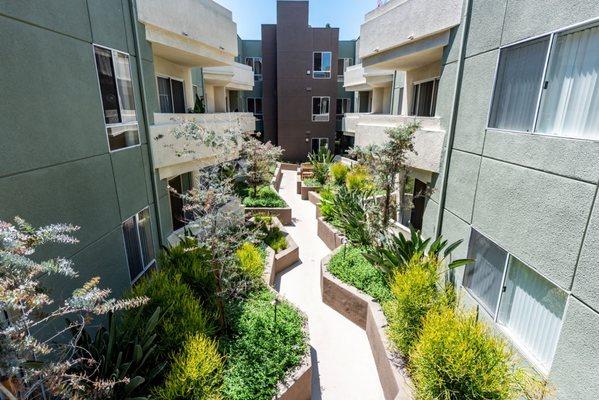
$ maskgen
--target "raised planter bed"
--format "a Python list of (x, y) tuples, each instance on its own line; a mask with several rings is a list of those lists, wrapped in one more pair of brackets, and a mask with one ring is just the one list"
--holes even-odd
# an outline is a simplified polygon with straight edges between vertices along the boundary
[(325, 221), (323, 217), (317, 217), (317, 233), (319, 238), (326, 244), (329, 249), (334, 250), (341, 246), (343, 242), (344, 237), (340, 231), (327, 222)]
[(299, 247), (291, 237), (286, 230), (279, 219), (275, 217), (273, 220), (273, 224), (279, 228), (286, 238), (287, 248), (274, 255), (271, 274), (269, 280), (270, 286), (274, 285), (276, 274), (280, 273), (294, 264), (299, 261)]
[[(288, 206), (286, 207), (245, 207), (245, 213), (253, 216), (259, 214), (266, 214), (277, 217), (281, 221), (283, 225), (291, 225), (293, 220), (292, 213), (292, 208)], [(280, 188), (280, 178), (279, 180), (279, 189), (275, 184), (271, 184), (271, 188), (278, 193)], [(272, 181), (275, 182), (276, 174)], [(282, 174), (278, 168), (280, 174), (282, 179)]]
[(283, 175), (282, 170), (281, 164), (277, 164), (273, 178), (271, 182), (271, 186), (278, 192), (280, 189), (281, 184)]
[(303, 181), (300, 181), (301, 186), (300, 187), (300, 192), (302, 200), (308, 200), (309, 198), (309, 193), (313, 191), (318, 191), (320, 188), (320, 186), (306, 186)]
[(323, 302), (365, 330), (371, 349), (384, 395), (386, 400), (413, 400), (414, 396), (412, 383), (405, 370), (394, 362), (395, 357), (389, 350), (389, 344), (385, 330), (388, 325), (380, 305), (371, 297), (363, 293), (354, 287), (344, 283), (328, 272), (327, 266), (333, 255), (342, 250), (338, 248), (321, 261), (321, 293)]
[(282, 170), (296, 170), (298, 169), (298, 165), (297, 164), (289, 163), (280, 163), (280, 166)]

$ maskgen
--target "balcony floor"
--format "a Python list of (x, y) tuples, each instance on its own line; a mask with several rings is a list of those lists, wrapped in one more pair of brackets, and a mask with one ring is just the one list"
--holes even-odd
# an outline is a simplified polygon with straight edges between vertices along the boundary
[(279, 292), (305, 312), (308, 316), (309, 322), (313, 366), (312, 399), (343, 400), (379, 400), (384, 398), (371, 350), (365, 331), (322, 302), (320, 287), (320, 261), (331, 252), (317, 236), (317, 220), (315, 216), (315, 207), (311, 202), (302, 200), (296, 192), (296, 171), (283, 171), (283, 178), (280, 194), (293, 210), (294, 226), (285, 227), (299, 247), (301, 261), (284, 272), (277, 277), (276, 287)]

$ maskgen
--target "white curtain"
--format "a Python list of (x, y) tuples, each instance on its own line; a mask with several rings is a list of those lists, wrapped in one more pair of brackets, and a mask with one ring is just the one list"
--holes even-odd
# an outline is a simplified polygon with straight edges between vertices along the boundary
[(498, 68), (497, 79), (489, 124), (490, 127), (510, 130), (525, 131), (532, 131), (533, 123), (539, 94), (546, 57), (549, 38), (545, 38), (502, 49)]
[(499, 320), (507, 329), (515, 341), (537, 361), (538, 366), (547, 372), (550, 368), (557, 344), (561, 327), (566, 301), (566, 296), (564, 292), (518, 260), (512, 257), (505, 285), (506, 289), (501, 301), (499, 316)]
[(537, 127), (537, 131), (562, 136), (592, 139), (599, 139), (599, 25), (559, 35), (553, 50), (547, 75), (548, 86), (543, 95)]

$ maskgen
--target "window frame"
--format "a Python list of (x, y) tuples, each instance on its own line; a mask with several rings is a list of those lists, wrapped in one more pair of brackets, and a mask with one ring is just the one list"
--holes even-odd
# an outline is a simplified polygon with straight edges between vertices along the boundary
[[(314, 151), (313, 148), (313, 144), (314, 140), (318, 140), (318, 151), (324, 147), (326, 147), (326, 149), (329, 149), (329, 138), (327, 137), (312, 137), (311, 140), (311, 148), (312, 152)], [(326, 141), (326, 146), (322, 146), (321, 143), (322, 140)]]
[(565, 301), (565, 305), (558, 335), (558, 341), (563, 326), (563, 322), (567, 313), (570, 302), (571, 291), (564, 289), (560, 286), (534, 268), (527, 264), (507, 250), (491, 237), (475, 227), (471, 226), (471, 236), (473, 231), (475, 231), (487, 240), (491, 242), (506, 253), (499, 290), (497, 303), (494, 315), (490, 312), (477, 295), (472, 292), (468, 287), (463, 284), (467, 274), (463, 273), (461, 286), (476, 303), (488, 316), (503, 335), (508, 338), (510, 342), (529, 362), (535, 370), (544, 376), (548, 376), (550, 372), (550, 368), (546, 369), (542, 367), (534, 354), (516, 339), (514, 335), (506, 325), (500, 321), (499, 314), (506, 290), (506, 281), (510, 267), (511, 260), (515, 259), (538, 275), (542, 279), (548, 282), (556, 288), (564, 293)]
[[(416, 116), (422, 118), (431, 118), (435, 117), (437, 102), (437, 98), (439, 90), (440, 76), (433, 77), (421, 80), (412, 82), (413, 91), (412, 96), (412, 107), (410, 111), (412, 112), (412, 116)], [(418, 116), (416, 107), (418, 107), (420, 95), (420, 85), (432, 81), (433, 83), (431, 102), (429, 109), (430, 117), (422, 116)]]
[[(154, 253), (154, 257), (147, 265), (143, 266), (143, 249), (141, 243), (141, 236), (139, 226), (139, 214), (147, 209), (150, 216), (150, 230), (151, 226), (152, 217), (151, 213), (150, 206), (146, 206), (134, 214), (124, 219), (121, 223), (121, 233), (123, 240), (123, 244), (125, 252), (125, 261), (127, 265), (131, 283), (133, 286), (151, 267), (156, 265), (156, 252), (154, 248), (153, 235), (152, 236), (152, 243), (151, 243)], [(123, 227), (123, 223), (133, 218), (134, 220), (136, 229), (138, 237), (138, 245), (143, 268), (141, 272), (135, 277), (131, 279), (131, 268), (129, 264), (127, 249), (127, 243), (124, 232)], [(169, 202), (170, 205), (170, 199)]]
[[(139, 116), (136, 104), (136, 121), (113, 123), (106, 123), (105, 116), (103, 115), (105, 129), (105, 135), (107, 142), (109, 153), (114, 153), (133, 148), (140, 147), (142, 144), (139, 120)], [(109, 132), (110, 129), (119, 127), (130, 127), (136, 129), (138, 136), (138, 144), (127, 146), (113, 150), (110, 145)], [(136, 103), (134, 80), (134, 76), (131, 67), (131, 55), (123, 51), (119, 50), (95, 43), (91, 44), (92, 54), (96, 75), (96, 79), (102, 111), (105, 113), (103, 102), (102, 93), (99, 77), (98, 65), (97, 65), (95, 48), (97, 47), (111, 52), (111, 60), (114, 70), (114, 52), (127, 55), (129, 62), (129, 72), (131, 76), (133, 89), (134, 103)], [(119, 112), (121, 115), (121, 107), (122, 103), (121, 96), (117, 83), (116, 87), (117, 97), (119, 105)], [(116, 81), (116, 71), (115, 73), (115, 83)], [(122, 121), (122, 116), (119, 117)]]
[(351, 57), (339, 57), (338, 60), (338, 65), (340, 60), (344, 61), (343, 65), (345, 66), (343, 68), (340, 72), (339, 70), (337, 76), (339, 82), (343, 82), (344, 80), (344, 74), (347, 68), (348, 68), (353, 65), (353, 58)]
[[(179, 114), (181, 113), (176, 113), (174, 107), (174, 98), (173, 94), (172, 85), (170, 81), (174, 80), (182, 83), (183, 87), (183, 98), (184, 104), (186, 103), (185, 98), (185, 80), (180, 78), (168, 75), (162, 74), (156, 74), (156, 78), (157, 92), (159, 105), (160, 107), (160, 93), (158, 83), (158, 78), (167, 79), (169, 79), (169, 88), (171, 95), (171, 105), (173, 112), (171, 113), (175, 114)], [(192, 85), (196, 87), (198, 86), (196, 85)], [(194, 101), (195, 103), (195, 98)]]
[[(250, 112), (249, 109), (249, 104), (250, 100), (253, 100), (254, 104), (254, 108), (253, 115), (257, 116), (261, 116), (263, 115), (262, 102), (262, 97), (247, 97), (246, 100), (246, 110), (249, 110), (246, 112)], [(261, 106), (262, 112), (258, 113), (256, 111), (256, 100), (261, 100)]]
[[(337, 98), (337, 102), (340, 101), (342, 102), (342, 110), (341, 114), (337, 114), (337, 106), (336, 109), (336, 116), (342, 116), (347, 113), (351, 113), (353, 111), (351, 111), (353, 103), (353, 99), (352, 98), (340, 97), (341, 98)], [(349, 109), (348, 111), (344, 105), (349, 104)]]
[[(553, 30), (547, 31), (541, 34), (530, 37), (500, 46), (496, 62), (493, 85), (489, 102), (485, 130), (491, 132), (514, 132), (524, 134), (537, 135), (574, 140), (589, 141), (594, 142), (599, 141), (599, 139), (593, 139), (567, 136), (542, 132), (537, 132), (538, 121), (545, 81), (546, 81), (549, 64), (551, 60), (551, 56), (554, 50), (555, 38), (560, 34), (589, 25), (589, 26), (599, 24), (599, 17), (595, 17), (584, 21)], [(533, 122), (530, 131), (524, 131), (512, 129), (506, 129), (490, 127), (491, 112), (493, 106), (493, 102), (497, 88), (497, 81), (499, 70), (499, 66), (502, 50), (511, 47), (516, 46), (544, 38), (548, 36), (549, 40), (543, 70), (541, 77), (541, 83), (537, 97)]]
[(252, 60), (252, 64), (251, 64), (253, 75), (254, 73), (254, 81), (262, 81), (263, 79), (263, 75), (262, 73), (258, 74), (256, 74), (255, 69), (255, 65), (256, 61), (260, 61), (261, 66), (261, 70), (262, 72), (263, 65), (263, 61), (262, 57), (254, 56), (246, 56), (245, 59), (245, 64), (249, 66), (248, 61), (248, 60)]
[[(323, 122), (330, 122), (331, 106), (331, 100), (330, 96), (312, 96), (311, 105), (310, 103), (311, 108), (312, 122), (320, 123)], [(314, 109), (314, 99), (318, 99), (316, 98), (320, 99), (320, 109), (321, 113), (319, 114), (315, 114), (313, 113)], [(322, 99), (326, 99), (324, 98), (328, 99), (328, 112), (325, 114), (322, 114)], [(314, 118), (317, 116), (324, 116), (326, 115), (326, 120), (322, 119)]]
[[(332, 55), (333, 55), (332, 51), (313, 51), (312, 54), (312, 78), (315, 79), (331, 79), (332, 77), (332, 71), (333, 59)], [(315, 54), (317, 54), (318, 53), (322, 54), (321, 55), (321, 67), (322, 69), (322, 64), (323, 54), (330, 54), (331, 59), (331, 63), (330, 70), (328, 71), (320, 70), (316, 71), (315, 66)], [(326, 74), (324, 75), (326, 76), (318, 77), (314, 74), (317, 72)], [(328, 72), (328, 76), (326, 75)]]

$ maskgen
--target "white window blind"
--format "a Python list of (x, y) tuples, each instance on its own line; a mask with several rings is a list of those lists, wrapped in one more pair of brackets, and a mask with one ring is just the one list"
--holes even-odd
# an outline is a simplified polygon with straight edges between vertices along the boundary
[(543, 92), (537, 127), (537, 131), (561, 136), (594, 139), (599, 139), (599, 25), (575, 30), (557, 35), (554, 44), (548, 67), (545, 86)]
[(551, 365), (559, 337), (567, 297), (564, 292), (521, 262), (515, 258), (511, 257), (508, 272), (505, 283), (505, 290), (501, 302), (499, 314), (499, 320), (506, 328), (513, 340), (533, 358), (541, 369), (548, 373)]

